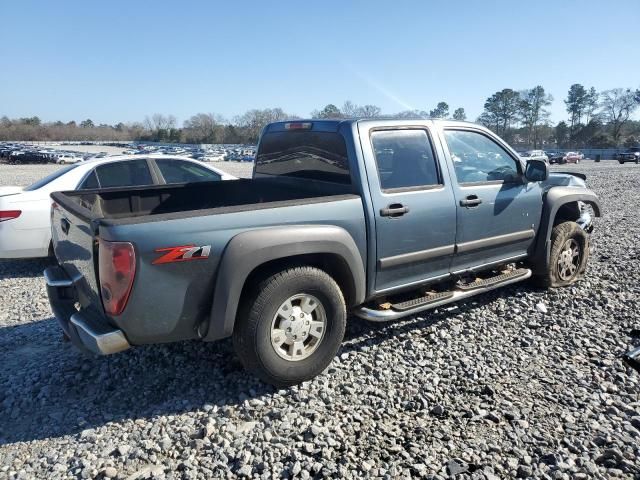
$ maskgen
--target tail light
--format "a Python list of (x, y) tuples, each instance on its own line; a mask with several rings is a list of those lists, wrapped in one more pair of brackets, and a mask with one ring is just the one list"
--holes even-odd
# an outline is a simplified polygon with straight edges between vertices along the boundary
[(100, 289), (104, 308), (106, 313), (110, 315), (116, 316), (121, 314), (125, 308), (131, 291), (135, 275), (136, 263), (134, 247), (130, 242), (112, 242), (100, 240), (98, 249)]
[(22, 212), (19, 210), (6, 210), (4, 211), (0, 210), (0, 222), (1, 222), (18, 218), (21, 214)]

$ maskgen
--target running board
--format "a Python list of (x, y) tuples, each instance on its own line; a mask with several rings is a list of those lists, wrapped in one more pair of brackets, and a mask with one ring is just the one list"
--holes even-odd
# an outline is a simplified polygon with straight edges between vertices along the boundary
[(479, 288), (490, 287), (494, 285), (503, 285), (505, 281), (527, 276), (526, 278), (530, 277), (531, 271), (528, 269), (521, 268), (509, 272), (485, 279), (478, 279), (470, 283), (459, 285), (456, 288), (463, 291), (468, 291), (475, 290)]
[[(430, 295), (417, 299), (397, 304), (392, 304), (390, 309), (375, 309), (362, 306), (355, 310), (353, 314), (368, 321), (379, 322), (383, 322), (392, 321), (424, 311), (432, 309), (490, 291), (497, 288), (515, 283), (528, 279), (532, 273), (530, 269), (517, 269), (512, 272), (487, 279), (474, 282), (471, 288), (466, 284), (463, 289), (459, 287), (452, 291), (444, 292), (434, 295), (443, 295), (443, 298), (437, 298), (425, 303), (424, 299), (434, 296)], [(417, 305), (402, 310), (396, 307), (402, 306), (416, 301)]]
[(409, 300), (404, 302), (396, 303), (392, 304), (391, 307), (394, 310), (403, 312), (411, 310), (415, 308), (429, 305), (433, 303), (453, 297), (454, 292), (450, 291), (446, 291), (444, 292), (432, 293), (419, 298)]

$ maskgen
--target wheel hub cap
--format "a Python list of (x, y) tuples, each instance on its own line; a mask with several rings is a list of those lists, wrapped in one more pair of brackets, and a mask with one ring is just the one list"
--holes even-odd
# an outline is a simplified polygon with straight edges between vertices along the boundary
[(326, 314), (322, 305), (315, 296), (307, 294), (299, 294), (291, 297), (281, 304), (273, 319), (270, 332), (272, 345), (277, 354), (282, 358), (289, 361), (300, 361), (311, 355), (317, 348), (324, 337), (326, 326)]
[(580, 249), (578, 243), (573, 239), (569, 239), (564, 244), (558, 259), (558, 274), (562, 280), (570, 280), (577, 272), (580, 262)]

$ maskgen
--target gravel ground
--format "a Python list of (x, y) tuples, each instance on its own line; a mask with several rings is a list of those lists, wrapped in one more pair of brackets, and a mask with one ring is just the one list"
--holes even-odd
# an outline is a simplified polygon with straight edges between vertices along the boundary
[[(637, 194), (640, 188), (639, 166), (585, 162), (560, 169), (586, 172), (604, 207), (604, 218), (597, 221), (593, 241), (595, 249), (585, 280), (573, 287), (545, 292), (524, 283), (490, 293), (463, 304), (397, 323), (380, 326), (352, 319), (344, 346), (326, 372), (314, 380), (287, 390), (273, 390), (242, 371), (228, 340), (213, 344), (194, 342), (136, 348), (112, 357), (86, 358), (64, 342), (50, 311), (41, 274), (44, 261), (0, 262), (0, 478), (93, 478), (352, 477), (517, 478), (640, 478), (640, 374), (622, 363), (620, 355), (640, 340), (640, 302)], [(27, 183), (42, 174), (42, 167), (0, 167), (0, 184)]]

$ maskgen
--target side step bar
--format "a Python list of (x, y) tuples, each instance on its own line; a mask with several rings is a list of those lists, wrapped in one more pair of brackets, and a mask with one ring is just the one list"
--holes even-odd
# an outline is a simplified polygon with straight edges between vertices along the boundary
[[(511, 272), (486, 279), (477, 281), (451, 291), (430, 295), (398, 304), (392, 304), (390, 309), (375, 309), (362, 306), (354, 311), (353, 314), (368, 321), (379, 322), (391, 321), (427, 310), (468, 298), (497, 288), (515, 283), (525, 280), (531, 277), (532, 273), (530, 269), (518, 269)], [(425, 299), (435, 296), (442, 295), (442, 297), (433, 299), (425, 302)], [(416, 304), (408, 307), (408, 304)]]
[(453, 297), (454, 292), (450, 291), (446, 291), (444, 292), (432, 293), (419, 298), (409, 300), (404, 302), (396, 303), (392, 304), (391, 308), (398, 311), (409, 311), (415, 308), (424, 306), (429, 305), (438, 301), (444, 300)]

